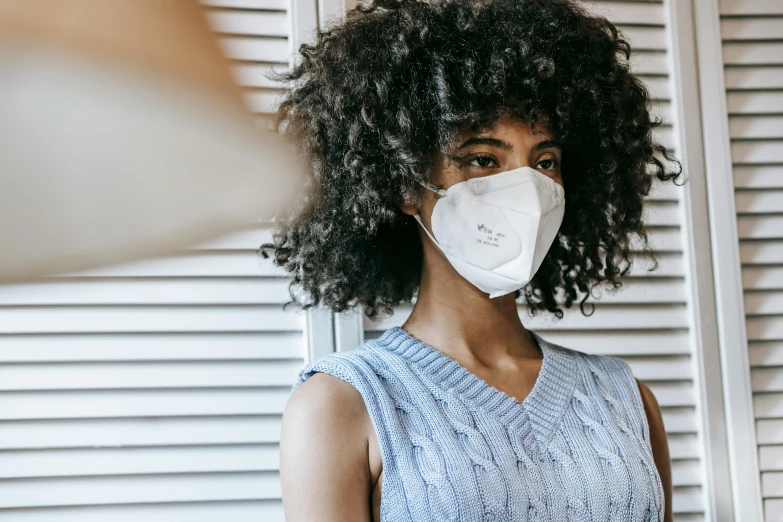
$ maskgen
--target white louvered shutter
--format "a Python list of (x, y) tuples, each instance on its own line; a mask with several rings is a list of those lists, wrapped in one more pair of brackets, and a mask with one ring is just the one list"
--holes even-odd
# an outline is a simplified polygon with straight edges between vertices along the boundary
[[(625, 280), (626, 288), (615, 296), (607, 295), (596, 303), (595, 313), (588, 318), (582, 315), (576, 302), (561, 321), (546, 313), (536, 318), (529, 318), (524, 307), (520, 308), (524, 325), (557, 344), (587, 352), (619, 356), (629, 362), (636, 376), (647, 383), (656, 396), (661, 407), (668, 436), (673, 469), (675, 521), (695, 521), (704, 519), (704, 513), (701, 430), (694, 381), (692, 322), (688, 278), (688, 252), (684, 251), (682, 189), (670, 183), (660, 185), (656, 177), (655, 187), (647, 202), (645, 219), (651, 226), (650, 243), (658, 253), (659, 269), (652, 273), (645, 271), (649, 264), (646, 259), (636, 258), (631, 276)], [(666, 125), (658, 131), (659, 140), (678, 154), (676, 138), (678, 125), (674, 118), (671, 82), (670, 41), (666, 20), (666, 11), (662, 2), (648, 1), (584, 2), (590, 9), (610, 18), (624, 33), (637, 53), (632, 58), (635, 71), (640, 74), (655, 97), (655, 112), (663, 117)], [(375, 322), (364, 320), (365, 338), (377, 338), (386, 328), (402, 324), (410, 311), (410, 307), (400, 307), (391, 318)]]
[(751, 377), (762, 494), (766, 522), (783, 521), (783, 1), (755, 0), (721, 0), (720, 5), (724, 68), (740, 250)]
[[(306, 352), (305, 315), (283, 311), (281, 305), (288, 300), (287, 279), (254, 251), (271, 236), (268, 228), (260, 227), (194, 247), (175, 256), (58, 277), (41, 284), (0, 287), (0, 520), (7, 522), (147, 522), (282, 521), (278, 447), (282, 411)], [(210, 22), (219, 33), (252, 109), (262, 118), (275, 107), (277, 90), (261, 74), (272, 66), (286, 68), (292, 48), (290, 0), (210, 0)]]

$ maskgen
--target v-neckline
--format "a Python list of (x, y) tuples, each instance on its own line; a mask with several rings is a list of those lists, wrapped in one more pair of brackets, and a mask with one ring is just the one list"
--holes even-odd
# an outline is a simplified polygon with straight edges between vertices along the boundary
[(535, 338), (541, 349), (543, 357), (541, 368), (530, 393), (521, 401), (491, 385), (443, 352), (418, 340), (401, 327), (391, 327), (377, 341), (384, 347), (406, 358), (409, 363), (420, 369), (422, 374), (447, 392), (455, 395), (482, 412), (497, 417), (503, 424), (512, 428), (529, 421), (539, 446), (546, 447), (550, 437), (559, 423), (568, 401), (572, 395), (576, 378), (576, 366), (571, 351), (547, 341), (536, 332), (528, 330)]

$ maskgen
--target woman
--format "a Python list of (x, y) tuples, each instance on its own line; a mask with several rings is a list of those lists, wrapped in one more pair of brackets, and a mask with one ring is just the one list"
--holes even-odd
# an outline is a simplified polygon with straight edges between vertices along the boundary
[[(672, 520), (670, 460), (660, 410), (652, 393), (621, 359), (584, 353), (551, 343), (522, 325), (516, 301), (523, 298), (531, 314), (546, 311), (560, 318), (581, 293), (581, 312), (596, 285), (620, 286), (632, 263), (632, 240), (651, 256), (641, 212), (654, 175), (665, 182), (677, 178), (682, 168), (653, 137), (649, 92), (628, 70), (629, 45), (606, 19), (591, 16), (570, 0), (457, 0), (447, 1), (382, 0), (350, 12), (346, 21), (319, 35), (315, 45), (300, 47), (301, 63), (284, 79), (289, 82), (279, 115), (280, 128), (301, 140), (314, 165), (307, 199), (263, 251), (293, 275), (292, 299), (305, 307), (320, 304), (339, 312), (360, 304), (371, 318), (416, 299), (406, 323), (351, 351), (327, 355), (302, 369), (282, 418), (281, 483), (287, 521), (452, 521)], [(674, 160), (677, 172), (667, 172), (661, 159)]]

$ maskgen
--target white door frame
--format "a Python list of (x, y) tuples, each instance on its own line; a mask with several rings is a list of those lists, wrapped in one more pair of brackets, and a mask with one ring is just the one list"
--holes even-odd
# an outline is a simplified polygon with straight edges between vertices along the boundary
[(701, 102), (701, 125), (703, 137), (707, 187), (709, 199), (709, 217), (714, 275), (715, 300), (721, 359), (721, 372), (727, 441), (735, 520), (739, 522), (762, 522), (763, 514), (750, 373), (737, 223), (724, 71), (719, 5), (718, 0), (693, 0), (693, 31), (696, 37), (697, 67), (699, 78), (699, 98)]

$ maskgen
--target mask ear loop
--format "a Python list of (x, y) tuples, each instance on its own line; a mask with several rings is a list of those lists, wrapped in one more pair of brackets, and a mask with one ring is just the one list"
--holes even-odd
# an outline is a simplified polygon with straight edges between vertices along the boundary
[[(412, 216), (419, 224), (426, 234), (431, 240), (441, 251), (445, 252), (439, 243), (435, 238), (433, 234), (427, 229), (418, 213)], [(447, 191), (439, 188), (427, 182), (418, 182), (426, 189), (437, 194), (442, 198), (448, 196)]]
[(442, 197), (446, 197), (448, 194), (445, 189), (441, 189), (432, 184), (428, 182), (422, 181), (417, 182), (423, 187), (428, 190), (437, 194)]
[(419, 224), (424, 231), (434, 244), (442, 251), (444, 250), (439, 243), (425, 226), (419, 214), (415, 214), (413, 217)]

